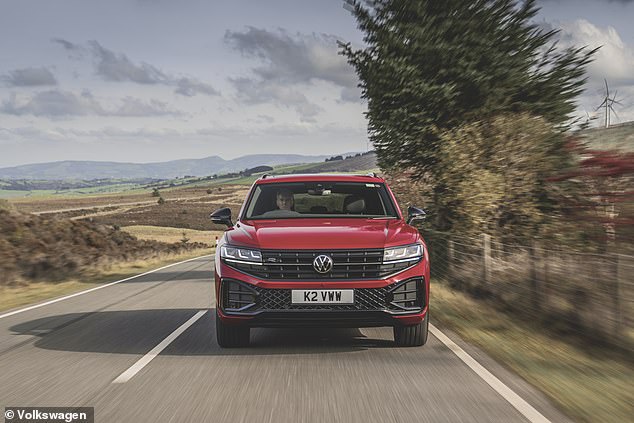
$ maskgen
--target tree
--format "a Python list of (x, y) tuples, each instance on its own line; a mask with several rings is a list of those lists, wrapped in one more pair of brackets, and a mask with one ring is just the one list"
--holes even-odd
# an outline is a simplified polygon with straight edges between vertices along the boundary
[(575, 166), (549, 179), (549, 183), (559, 184), (564, 183), (574, 184), (579, 187), (575, 196), (570, 195), (569, 190), (562, 191), (561, 203), (565, 206), (567, 220), (575, 223), (585, 240), (599, 241), (599, 245), (606, 247), (611, 244), (618, 243), (631, 247), (634, 243), (634, 163), (634, 152), (614, 150), (600, 150), (593, 148), (580, 136), (570, 138), (568, 146), (577, 156), (578, 160)]
[(535, 236), (544, 236), (540, 231), (541, 227), (562, 214), (550, 185), (544, 183), (548, 177), (558, 172), (562, 163), (558, 154), (552, 152), (560, 148), (561, 135), (544, 119), (523, 113), (501, 115), (484, 122), (477, 122), (464, 125), (442, 134), (439, 159), (444, 169), (441, 182), (447, 188), (440, 200), (442, 207), (453, 212), (447, 217), (454, 231), (475, 236), (486, 232), (508, 242), (526, 241)]
[(543, 118), (555, 127), (565, 129), (575, 108), (574, 100), (583, 89), (585, 68), (596, 50), (589, 50), (583, 47), (558, 51), (553, 42), (556, 30), (545, 31), (532, 21), (538, 10), (534, 1), (498, 0), (375, 0), (363, 2), (355, 1), (353, 11), (367, 47), (354, 50), (350, 43), (340, 45), (342, 53), (358, 74), (363, 97), (369, 102), (367, 112), (369, 136), (375, 148), (379, 165), (384, 169), (399, 168), (413, 168), (415, 177), (428, 176), (434, 188), (434, 203), (438, 204), (446, 188), (441, 182), (444, 169), (439, 163), (444, 133), (467, 123), (486, 120), (505, 113), (526, 113)]

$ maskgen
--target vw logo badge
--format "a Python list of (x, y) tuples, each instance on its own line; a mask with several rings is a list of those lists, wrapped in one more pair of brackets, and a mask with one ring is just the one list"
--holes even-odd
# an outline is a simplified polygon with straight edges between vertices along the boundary
[(314, 259), (313, 264), (314, 269), (319, 273), (326, 273), (332, 270), (333, 262), (332, 258), (326, 255), (319, 255)]

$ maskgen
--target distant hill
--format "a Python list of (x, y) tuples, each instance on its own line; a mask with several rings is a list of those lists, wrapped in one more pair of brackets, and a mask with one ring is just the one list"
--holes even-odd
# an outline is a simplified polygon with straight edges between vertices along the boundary
[(607, 128), (592, 128), (581, 132), (581, 133), (592, 148), (610, 150), (615, 149), (623, 151), (634, 152), (634, 122), (627, 122), (619, 124), (615, 124)]
[(49, 180), (85, 180), (115, 178), (120, 179), (137, 179), (141, 178), (168, 179), (185, 176), (203, 176), (233, 172), (264, 165), (273, 166), (288, 164), (322, 162), (330, 156), (314, 156), (290, 154), (260, 154), (245, 156), (230, 160), (225, 160), (218, 156), (213, 156), (200, 159), (186, 159), (163, 162), (149, 163), (129, 163), (86, 161), (66, 161), (24, 165), (14, 167), (0, 168), (0, 178), (6, 179)]
[(337, 160), (319, 163), (315, 163), (314, 165), (305, 167), (292, 171), (292, 173), (331, 173), (344, 172), (367, 171), (377, 169), (377, 158), (375, 152), (369, 152), (346, 158), (343, 160)]

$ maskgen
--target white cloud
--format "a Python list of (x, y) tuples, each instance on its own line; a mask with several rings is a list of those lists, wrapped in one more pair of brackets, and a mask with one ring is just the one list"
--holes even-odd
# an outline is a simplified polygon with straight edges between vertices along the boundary
[(61, 39), (52, 39), (53, 42), (60, 45), (76, 59), (82, 59), (88, 55), (93, 56), (95, 71), (103, 80), (113, 82), (129, 82), (146, 85), (162, 85), (175, 87), (174, 92), (180, 95), (191, 97), (199, 94), (211, 96), (221, 95), (218, 91), (209, 84), (192, 77), (174, 76), (164, 72), (154, 65), (145, 62), (135, 63), (122, 53), (118, 53), (106, 48), (95, 40), (89, 41), (87, 47)]
[(586, 85), (586, 90), (580, 97), (578, 103), (578, 116), (584, 119), (588, 116), (598, 116), (597, 124), (603, 121), (604, 113), (602, 109), (595, 110), (601, 103), (605, 95), (605, 86), (604, 79), (608, 81), (611, 97), (616, 93), (621, 105), (615, 104), (614, 108), (618, 116), (611, 118), (612, 123), (634, 120), (634, 48), (624, 42), (615, 28), (611, 27), (599, 27), (584, 19), (580, 19), (572, 22), (552, 22), (552, 27), (562, 29), (558, 35), (559, 41), (558, 48), (564, 48), (586, 46), (590, 48), (602, 47), (596, 52), (593, 62), (588, 65), (587, 70), (588, 79)]
[(102, 114), (104, 111), (100, 104), (88, 93), (78, 96), (71, 92), (55, 90), (50, 90), (37, 93), (31, 97), (20, 97), (13, 93), (9, 99), (4, 101), (0, 107), (0, 112), (17, 116), (26, 115), (54, 117), (61, 116), (79, 116), (93, 114)]
[(282, 29), (276, 32), (250, 27), (245, 32), (227, 31), (225, 35), (225, 41), (246, 56), (261, 59), (267, 65), (254, 68), (253, 71), (263, 79), (290, 82), (309, 82), (314, 79), (318, 79), (331, 82), (342, 87), (356, 87), (358, 80), (352, 67), (348, 65), (346, 59), (338, 53), (337, 38), (331, 35), (323, 34), (290, 34)]
[[(274, 85), (307, 84), (317, 81), (325, 81), (342, 88), (341, 100), (359, 102), (359, 97), (350, 94), (357, 88), (358, 79), (354, 70), (338, 52), (337, 40), (336, 36), (325, 34), (291, 34), (284, 30), (272, 31), (250, 27), (245, 31), (226, 31), (225, 36), (225, 42), (245, 56), (263, 62), (263, 65), (252, 68), (252, 72), (257, 76), (261, 86), (270, 84)], [(236, 86), (240, 90), (246, 87)]]
[(89, 91), (85, 91), (78, 95), (68, 91), (50, 90), (37, 93), (31, 96), (18, 96), (14, 93), (0, 105), (0, 113), (18, 116), (30, 115), (44, 117), (63, 117), (92, 115), (103, 116), (135, 117), (148, 116), (180, 115), (180, 112), (170, 109), (167, 104), (156, 100), (145, 101), (131, 97), (125, 97), (117, 107), (108, 109), (104, 108)]
[(634, 84), (634, 49), (622, 40), (615, 28), (609, 26), (605, 28), (598, 27), (584, 19), (580, 19), (573, 22), (565, 22), (558, 24), (561, 29), (560, 38), (561, 47), (583, 46), (585, 45), (591, 48), (601, 47), (595, 56), (595, 60), (587, 67), (590, 78), (600, 79), (605, 78), (615, 83), (629, 85)]
[(176, 93), (184, 96), (191, 97), (197, 94), (204, 94), (212, 96), (220, 95), (219, 91), (213, 88), (210, 84), (204, 83), (193, 78), (183, 77), (175, 80), (177, 87), (175, 90)]
[(93, 40), (88, 43), (96, 60), (95, 66), (98, 75), (109, 81), (129, 81), (141, 84), (156, 84), (168, 82), (168, 78), (164, 73), (154, 66), (147, 63), (133, 64), (125, 54), (120, 53), (118, 54), (101, 46), (98, 42)]
[(240, 100), (246, 103), (255, 104), (272, 103), (289, 107), (297, 111), (302, 121), (307, 122), (311, 122), (315, 121), (315, 116), (319, 114), (323, 109), (317, 105), (310, 102), (304, 94), (298, 90), (287, 85), (271, 81), (260, 81), (248, 78), (239, 78), (231, 80), (237, 89)]
[(152, 99), (147, 102), (137, 98), (130, 97), (128, 96), (123, 99), (121, 105), (114, 110), (105, 114), (111, 116), (132, 117), (155, 116), (176, 115), (180, 115), (180, 112), (173, 110), (168, 107), (167, 103)]
[(57, 81), (54, 75), (49, 69), (42, 67), (38, 68), (32, 68), (16, 69), (10, 72), (5, 76), (3, 78), (9, 86), (18, 87), (43, 86), (52, 86), (57, 85)]

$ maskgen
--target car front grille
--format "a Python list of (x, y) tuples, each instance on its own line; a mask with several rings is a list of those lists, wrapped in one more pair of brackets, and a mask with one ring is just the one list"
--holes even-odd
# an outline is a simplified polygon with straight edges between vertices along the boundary
[[(227, 262), (226, 264), (238, 270), (261, 279), (274, 280), (346, 280), (381, 279), (410, 267), (417, 262), (408, 262), (383, 264), (383, 249), (366, 249), (362, 250), (262, 250), (262, 264), (249, 264), (242, 262)], [(314, 259), (320, 255), (326, 255), (332, 258), (333, 264), (332, 270), (326, 273), (318, 273), (313, 266)]]
[(255, 289), (258, 293), (258, 302), (255, 310), (277, 311), (296, 310), (320, 310), (343, 311), (373, 311), (391, 309), (398, 310), (388, 302), (388, 288), (363, 288), (354, 290), (355, 299), (353, 304), (291, 304), (291, 289), (265, 289), (256, 287)]

